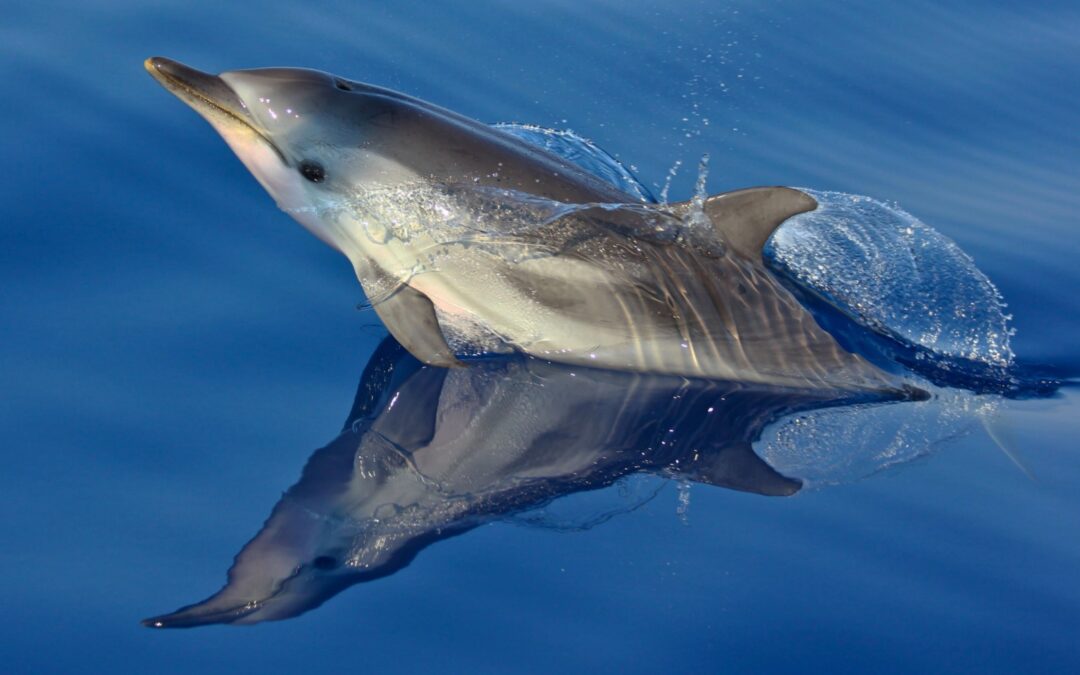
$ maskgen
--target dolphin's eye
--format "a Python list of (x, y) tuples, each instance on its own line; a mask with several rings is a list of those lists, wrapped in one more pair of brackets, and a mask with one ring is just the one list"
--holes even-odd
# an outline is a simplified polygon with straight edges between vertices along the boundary
[(335, 78), (334, 83), (336, 88), (340, 90), (347, 91), (352, 91), (353, 89), (352, 85), (347, 81), (343, 79), (339, 78)]
[(331, 570), (337, 567), (339, 563), (337, 559), (331, 556), (319, 556), (312, 561), (312, 565), (317, 569), (322, 570)]
[(305, 161), (300, 164), (299, 169), (302, 175), (311, 182), (319, 183), (325, 179), (325, 172), (322, 166), (317, 163), (309, 161)]

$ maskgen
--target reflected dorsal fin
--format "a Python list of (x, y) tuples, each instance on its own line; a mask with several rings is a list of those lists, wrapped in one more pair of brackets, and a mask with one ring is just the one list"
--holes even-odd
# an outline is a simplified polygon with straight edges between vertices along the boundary
[(692, 481), (747, 492), (769, 496), (789, 496), (797, 492), (802, 486), (801, 481), (783, 476), (774, 469), (754, 452), (750, 443), (736, 442), (721, 448), (711, 449), (690, 462), (681, 462), (676, 471), (678, 475)]
[[(752, 260), (760, 260), (763, 246), (778, 226), (792, 216), (815, 209), (818, 202), (804, 192), (786, 187), (757, 187), (711, 196), (704, 201), (704, 212), (732, 249)], [(693, 208), (691, 201), (673, 205), (682, 216)]]
[(359, 419), (371, 416), (398, 383), (404, 381), (422, 365), (413, 357), (391, 336), (386, 336), (378, 346), (369, 360), (360, 379), (352, 407), (342, 429), (348, 431)]

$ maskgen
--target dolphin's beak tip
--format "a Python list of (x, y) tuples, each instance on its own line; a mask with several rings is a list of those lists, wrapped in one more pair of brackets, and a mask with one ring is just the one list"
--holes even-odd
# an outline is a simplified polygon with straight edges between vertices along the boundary
[(153, 77), (164, 85), (165, 81), (164, 76), (169, 73), (168, 65), (174, 62), (164, 57), (156, 56), (152, 56), (144, 60), (143, 64), (146, 71)]
[(167, 58), (159, 56), (152, 56), (145, 59), (144, 64), (143, 64), (146, 70), (152, 73), (165, 69), (170, 64), (175, 62)]
[(170, 58), (159, 56), (151, 56), (144, 61), (144, 68), (153, 76), (160, 79), (164, 76), (169, 79), (184, 83), (197, 83), (204, 80), (216, 79), (216, 76), (198, 70)]
[(201, 625), (197, 615), (193, 615), (188, 610), (191, 608), (182, 608), (174, 612), (158, 615), (143, 619), (139, 622), (142, 626), (155, 629), (183, 628), (195, 625)]
[(140, 624), (145, 627), (155, 629), (162, 629), (185, 628), (203, 625), (209, 623), (217, 623), (217, 621), (209, 620), (205, 620), (205, 617), (188, 613), (183, 610), (169, 614), (160, 615), (140, 620)]
[(140, 624), (145, 627), (152, 628), (164, 628), (169, 627), (167, 623), (163, 621), (163, 617), (151, 617), (140, 621)]

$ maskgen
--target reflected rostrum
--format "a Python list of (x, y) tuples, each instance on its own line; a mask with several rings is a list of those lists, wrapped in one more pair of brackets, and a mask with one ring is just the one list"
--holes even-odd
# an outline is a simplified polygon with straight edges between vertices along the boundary
[(423, 366), (390, 338), (380, 345), (363, 373), (353, 408), (340, 435), (310, 457), (298, 482), (286, 491), (259, 532), (238, 552), (223, 589), (203, 601), (142, 622), (150, 627), (190, 627), (220, 623), (247, 624), (294, 617), (314, 608), (351, 585), (390, 575), (407, 566), (423, 548), (491, 521), (535, 508), (572, 493), (603, 488), (630, 474), (644, 472), (763, 495), (788, 496), (800, 490), (800, 480), (779, 474), (755, 454), (751, 446), (769, 423), (792, 413), (855, 402), (852, 395), (825, 391), (796, 391), (739, 384), (568, 367), (526, 358), (474, 361), (464, 368), (445, 369)]

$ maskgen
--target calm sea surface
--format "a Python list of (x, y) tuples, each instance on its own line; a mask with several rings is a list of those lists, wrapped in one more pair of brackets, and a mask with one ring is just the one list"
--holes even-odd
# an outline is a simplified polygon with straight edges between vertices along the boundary
[[(491, 672), (672, 671), (1075, 672), (1080, 666), (1080, 402), (1074, 379), (1080, 372), (1080, 9), (1075, 2), (854, 3), (850, 2), (271, 2), (4, 2), (0, 34), (4, 158), (0, 228), (0, 361), (3, 433), (0, 666), (4, 672)], [(1012, 315), (1019, 368), (1062, 384), (1055, 395), (1000, 399), (993, 429), (1034, 478), (1029, 478), (977, 424), (910, 461), (782, 498), (654, 479), (655, 498), (640, 499), (627, 484), (570, 498), (564, 509), (575, 526), (498, 519), (429, 547), (395, 575), (353, 587), (298, 618), (246, 627), (153, 632), (138, 621), (199, 600), (219, 589), (234, 555), (254, 535), (315, 450), (334, 439), (348, 416), (361, 374), (385, 333), (364, 300), (348, 263), (280, 212), (212, 130), (145, 75), (142, 60), (159, 53), (210, 71), (274, 65), (309, 66), (404, 91), (488, 122), (522, 122), (575, 131), (616, 155), (657, 192), (678, 160), (671, 199), (690, 197), (700, 156), (710, 153), (709, 191), (780, 183), (866, 195), (896, 202), (957, 243), (998, 287)], [(829, 458), (844, 457), (843, 434), (824, 435)]]

